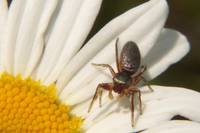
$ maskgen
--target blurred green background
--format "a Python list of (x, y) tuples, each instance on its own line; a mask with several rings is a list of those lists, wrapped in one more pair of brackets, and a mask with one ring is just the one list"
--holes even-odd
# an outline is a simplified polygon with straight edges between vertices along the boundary
[[(166, 23), (166, 27), (175, 29), (181, 32), (185, 35), (186, 35), (188, 39), (191, 44), (191, 49), (190, 53), (185, 56), (181, 61), (173, 65), (166, 71), (158, 77), (152, 81), (152, 84), (171, 86), (176, 86), (188, 88), (193, 89), (200, 91), (200, 38), (200, 5), (200, 1), (196, 1), (192, 0), (193, 1), (185, 0), (168, 0), (169, 5), (170, 9), (170, 13)], [(101, 10), (91, 34), (89, 35), (91, 36), (99, 30), (107, 23), (112, 19), (117, 16), (123, 13), (129, 9), (134, 7), (142, 3), (148, 1), (140, 0), (104, 0)]]
[[(190, 53), (186, 56), (179, 62), (168, 69), (168, 70), (152, 81), (152, 84), (155, 84), (171, 86), (178, 86), (193, 89), (200, 91), (200, 45), (199, 47), (200, 41), (199, 37), (200, 33), (200, 1), (188, 0), (168, 0), (169, 5), (170, 9), (170, 13), (166, 25), (166, 27), (172, 28), (177, 30), (181, 32), (187, 36), (189, 41), (191, 44), (191, 49)], [(98, 31), (107, 23), (112, 19), (117, 16), (123, 13), (129, 9), (147, 1), (148, 0), (104, 0), (102, 5), (101, 10), (96, 21), (93, 29), (89, 36), (90, 37)], [(9, 2), (12, 0), (8, 0)]]

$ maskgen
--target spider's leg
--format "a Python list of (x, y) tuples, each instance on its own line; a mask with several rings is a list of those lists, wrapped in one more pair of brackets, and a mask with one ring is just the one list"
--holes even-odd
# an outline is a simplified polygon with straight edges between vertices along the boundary
[(120, 65), (118, 51), (118, 46), (119, 38), (116, 39), (115, 48), (115, 52), (116, 64), (118, 72), (120, 72), (121, 68), (120, 70)]
[(141, 91), (136, 87), (130, 87), (129, 90), (129, 94), (134, 95), (136, 93), (140, 94), (139, 95), (138, 99), (139, 101), (139, 107), (140, 112), (141, 116), (143, 112), (142, 111), (142, 104), (141, 95)]
[(131, 98), (130, 96), (131, 100), (130, 106), (131, 110), (131, 117), (132, 127), (134, 127), (134, 94), (131, 94)]
[(95, 101), (96, 101), (98, 97), (99, 95), (99, 105), (101, 108), (102, 98), (103, 89), (111, 91), (110, 90), (112, 91), (113, 87), (113, 84), (111, 83), (102, 83), (98, 85), (96, 89), (95, 93), (90, 104), (89, 109), (88, 107), (88, 112), (90, 112)]
[(92, 63), (92, 65), (97, 66), (104, 67), (109, 69), (113, 77), (116, 75), (116, 74), (113, 68), (108, 64), (98, 64)]
[(142, 76), (141, 77), (142, 79), (145, 84), (147, 85), (151, 92), (153, 92), (154, 91), (146, 79)]

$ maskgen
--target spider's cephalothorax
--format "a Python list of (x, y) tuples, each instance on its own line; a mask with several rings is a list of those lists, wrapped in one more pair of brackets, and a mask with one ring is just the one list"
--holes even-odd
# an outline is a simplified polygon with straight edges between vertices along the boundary
[[(89, 113), (95, 100), (99, 97), (99, 104), (101, 107), (101, 100), (103, 89), (109, 91), (109, 98), (111, 99), (113, 98), (112, 91), (113, 91), (119, 94), (119, 97), (126, 96), (130, 96), (131, 107), (132, 117), (132, 126), (134, 126), (134, 95), (135, 93), (139, 93), (139, 105), (140, 113), (142, 114), (141, 98), (141, 94), (140, 90), (139, 90), (136, 85), (141, 81), (145, 81), (143, 82), (147, 83), (145, 79), (142, 75), (145, 72), (146, 68), (145, 66), (140, 66), (141, 58), (139, 49), (135, 43), (131, 41), (127, 42), (123, 48), (121, 52), (120, 58), (119, 60), (118, 53), (118, 47), (117, 47), (119, 38), (118, 40), (117, 38), (115, 45), (116, 57), (116, 63), (118, 72), (116, 73), (114, 70), (110, 65), (106, 64), (94, 64), (92, 65), (98, 66), (105, 67), (109, 69), (111, 73), (113, 78), (113, 82), (111, 83), (101, 83), (97, 86), (96, 91), (89, 107), (88, 111)], [(153, 89), (147, 84), (148, 85), (150, 90), (153, 91)]]
[(113, 82), (114, 86), (113, 91), (117, 93), (121, 94), (123, 90), (127, 88), (131, 85), (132, 79), (130, 73), (126, 71), (121, 71), (123, 72), (116, 73), (116, 74), (113, 78)]

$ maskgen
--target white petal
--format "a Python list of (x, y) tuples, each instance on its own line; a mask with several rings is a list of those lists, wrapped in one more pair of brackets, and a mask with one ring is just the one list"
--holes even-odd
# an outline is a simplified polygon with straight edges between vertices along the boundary
[[(166, 19), (168, 12), (168, 7), (166, 1), (162, 0), (160, 0), (154, 5), (148, 11), (143, 13), (139, 18), (119, 35), (118, 35), (120, 39), (119, 44), (121, 49), (126, 42), (131, 40), (137, 42), (138, 45), (140, 49), (142, 56), (145, 56), (151, 48), (156, 41), (158, 36), (159, 35), (162, 28)], [(91, 67), (91, 63), (102, 63), (109, 64), (114, 63), (115, 59), (115, 48), (114, 46), (116, 39), (113, 39), (112, 41), (87, 63), (78, 73), (68, 84), (62, 92), (60, 96), (63, 101), (66, 101), (68, 96), (72, 94), (77, 92), (77, 90), (81, 90), (82, 89), (94, 79), (94, 77), (97, 77), (99, 73), (92, 65)], [(87, 88), (90, 89), (94, 89), (92, 88)], [(153, 16), (151, 15), (154, 14)], [(90, 90), (85, 90), (88, 91)]]
[(5, 30), (4, 32), (4, 36), (2, 42), (2, 63), (5, 68), (6, 71), (10, 73), (13, 73), (14, 58), (14, 54), (16, 42), (18, 31), (24, 9), (27, 1), (25, 0), (13, 0), (9, 8), (8, 17), (6, 24)]
[[(17, 36), (15, 53), (14, 58), (14, 74), (18, 74), (19, 73), (23, 75), (27, 66), (30, 56), (31, 50), (38, 46), (32, 46), (34, 45), (34, 41), (36, 41), (37, 45), (41, 45), (38, 47), (42, 47), (44, 42), (45, 41), (41, 41), (41, 33), (43, 34), (44, 33), (48, 23), (49, 19), (50, 19), (49, 14), (46, 14), (49, 9), (49, 7), (55, 9), (55, 8), (57, 1), (58, 0), (54, 0), (51, 2), (38, 0), (30, 1), (27, 1), (21, 22), (19, 26), (18, 36)], [(36, 58), (41, 55), (36, 55), (39, 53), (34, 53), (36, 56)], [(50, 11), (50, 14), (54, 13), (51, 11)], [(46, 24), (41, 24), (41, 23), (45, 23)], [(38, 35), (39, 37), (40, 39), (38, 39)]]
[[(65, 43), (65, 46), (56, 65), (48, 76), (48, 77), (45, 82), (46, 83), (48, 84), (51, 83), (56, 80), (61, 72), (63, 71), (64, 67), (80, 48), (85, 40), (92, 26), (97, 15), (99, 11), (102, 0), (96, 0), (92, 5), (92, 1), (94, 0), (87, 0), (85, 2), (80, 10), (81, 14), (78, 16), (70, 35)], [(85, 22), (86, 26), (84, 24)]]
[(30, 56), (28, 62), (25, 72), (25, 76), (29, 76), (33, 71), (34, 69), (37, 65), (42, 57), (41, 57), (43, 52), (44, 52), (45, 35), (46, 31), (51, 19), (54, 12), (56, 8), (58, 2), (57, 0), (53, 0), (50, 2), (46, 2), (44, 9), (41, 15), (41, 18), (38, 23), (38, 27), (37, 32), (34, 38), (33, 45), (30, 52)]
[(103, 121), (97, 124), (97, 125), (93, 127), (88, 129), (86, 132), (87, 133), (95, 133), (93, 132), (98, 133), (131, 133), (129, 132), (133, 131), (130, 127), (125, 124), (131, 124), (128, 122), (130, 118), (130, 116), (121, 114), (112, 114), (113, 118), (110, 119), (110, 118), (102, 120)]
[(55, 60), (58, 59), (58, 58), (63, 47), (66, 39), (70, 33), (71, 27), (72, 27), (78, 13), (80, 7), (82, 3), (82, 0), (76, 0), (78, 1), (70, 0), (67, 0), (63, 1), (61, 8), (55, 22), (52, 26), (51, 30), (49, 33), (47, 43), (45, 50), (44, 57), (43, 55), (42, 61), (39, 66), (37, 74), (37, 79), (44, 79), (48, 72), (47, 70), (47, 66), (49, 66), (49, 62), (54, 63), (55, 63)]
[[(76, 1), (72, 0), (67, 2), (65, 2), (67, 7), (63, 7), (59, 17), (64, 17), (62, 18), (58, 19), (56, 24), (61, 24), (59, 25), (55, 25), (55, 28), (50, 37), (45, 54), (38, 72), (38, 77), (43, 80), (47, 79), (46, 80), (45, 83), (47, 84), (52, 82), (56, 80), (58, 76), (63, 69), (66, 64), (73, 55), (79, 50), (87, 36), (92, 26), (100, 8), (100, 7), (102, 0), (98, 0), (94, 1), (92, 0)], [(70, 14), (67, 16), (66, 12)], [(57, 30), (59, 32), (54, 32)], [(58, 35), (63, 34), (60, 36)]]
[(135, 118), (136, 120), (136, 124), (134, 128), (131, 127), (131, 118), (130, 120), (131, 115), (129, 109), (129, 102), (124, 103), (120, 104), (126, 106), (128, 111), (124, 111), (124, 107), (120, 108), (120, 106), (113, 103), (108, 104), (108, 100), (104, 101), (104, 103), (107, 107), (98, 111), (97, 108), (94, 108), (95, 111), (92, 112), (90, 116), (86, 116), (85, 124), (85, 128), (89, 129), (90, 132), (95, 131), (99, 131), (100, 128), (104, 127), (101, 131), (105, 133), (114, 131), (115, 130), (120, 132), (126, 131), (130, 131), (134, 132), (139, 131), (153, 127), (154, 127), (166, 121), (169, 121), (173, 116), (180, 115), (194, 121), (200, 122), (199, 108), (200, 104), (200, 93), (190, 90), (182, 88), (174, 87), (151, 86), (155, 92), (146, 92), (148, 88), (146, 87), (142, 88), (143, 115), (138, 115), (138, 109), (135, 109), (136, 114)]
[(1, 0), (0, 3), (0, 71), (3, 71), (4, 67), (3, 69), (3, 64), (2, 59), (1, 59), (3, 55), (2, 54), (2, 48), (1, 48), (3, 44), (2, 43), (2, 37), (3, 39), (5, 25), (7, 18), (8, 9), (7, 0)]
[(53, 14), (50, 22), (48, 28), (46, 32), (45, 39), (45, 41), (49, 40), (50, 34), (51, 36), (52, 31), (54, 28), (54, 26), (56, 22), (60, 12), (63, 5), (64, 1), (68, 1), (66, 0), (58, 0), (57, 2), (57, 6)]
[[(158, 34), (161, 27), (162, 27), (165, 20), (167, 16), (168, 9), (166, 4), (165, 1), (161, 0), (162, 1), (151, 1), (144, 3), (144, 4), (130, 10), (121, 15), (110, 22), (104, 27), (91, 39), (88, 42), (79, 52), (69, 63), (65, 68), (65, 69), (61, 76), (58, 80), (58, 88), (63, 88), (69, 81), (80, 69), (84, 65), (102, 49), (113, 40), (114, 40), (114, 42), (116, 37), (120, 37), (120, 43), (125, 42), (128, 40), (133, 40), (141, 43), (141, 50), (144, 45), (146, 50), (149, 51), (148, 50), (156, 39), (156, 35)], [(106, 59), (110, 59), (109, 54), (106, 54)], [(146, 42), (142, 41), (145, 37), (146, 38)], [(155, 14), (153, 18), (151, 14)], [(115, 61), (113, 59), (111, 62)], [(110, 54), (112, 54), (113, 50)]]
[(174, 121), (170, 121), (168, 122), (162, 123), (158, 125), (143, 132), (140, 133), (198, 133), (200, 130), (200, 123), (189, 121), (184, 121), (172, 120)]
[(168, 29), (164, 29), (161, 34), (158, 41), (154, 46), (150, 52), (144, 57), (144, 64), (146, 64), (148, 68), (147, 72), (145, 77), (149, 77), (147, 78), (151, 79), (155, 78), (158, 75), (164, 71), (171, 65), (178, 61), (185, 56), (188, 52), (190, 48), (189, 42), (188, 41), (185, 36), (178, 32), (174, 30)]

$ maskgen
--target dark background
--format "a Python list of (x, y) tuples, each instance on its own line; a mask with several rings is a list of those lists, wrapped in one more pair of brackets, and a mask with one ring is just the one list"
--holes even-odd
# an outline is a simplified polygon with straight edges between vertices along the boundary
[[(168, 70), (152, 81), (152, 84), (166, 85), (173, 86), (178, 86), (193, 89), (200, 91), (200, 54), (198, 53), (200, 48), (199, 43), (200, 45), (200, 41), (198, 37), (200, 34), (200, 1), (188, 0), (168, 0), (169, 5), (170, 9), (170, 13), (166, 24), (166, 27), (175, 29), (181, 32), (188, 37), (188, 39), (191, 44), (191, 49), (190, 53), (179, 62), (176, 64), (170, 67)], [(90, 35), (88, 36), (90, 37), (99, 30), (107, 23), (113, 18), (123, 13), (129, 9), (134, 7), (148, 0), (104, 0), (100, 13), (98, 17)], [(10, 3), (11, 0), (9, 0)]]

